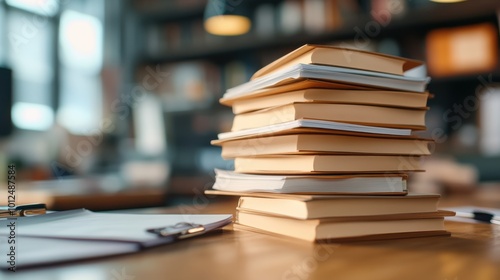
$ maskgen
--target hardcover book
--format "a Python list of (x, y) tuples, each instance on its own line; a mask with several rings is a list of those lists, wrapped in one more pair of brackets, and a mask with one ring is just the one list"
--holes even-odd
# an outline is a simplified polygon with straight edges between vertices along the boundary
[(232, 131), (235, 131), (281, 123), (301, 119), (311, 119), (351, 123), (364, 125), (397, 128), (405, 128), (419, 130), (425, 129), (425, 118), (426, 110), (406, 109), (375, 106), (344, 104), (304, 103), (294, 103), (287, 105), (281, 106), (238, 115), (234, 116)]

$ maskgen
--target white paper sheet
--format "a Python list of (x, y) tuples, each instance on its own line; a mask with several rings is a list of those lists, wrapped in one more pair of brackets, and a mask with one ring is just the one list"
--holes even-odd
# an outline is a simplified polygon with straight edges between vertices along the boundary
[(9, 223), (15, 220), (15, 232), (16, 266), (19, 267), (53, 263), (128, 253), (137, 251), (144, 247), (149, 247), (172, 242), (174, 238), (164, 238), (145, 231), (148, 229), (169, 226), (182, 222), (201, 224), (208, 231), (221, 227), (231, 222), (232, 215), (198, 215), (126, 214), (94, 213), (88, 210), (80, 209), (30, 217), (21, 217), (14, 220), (4, 219), (0, 220), (0, 268), (8, 269), (7, 254), (10, 247), (8, 243), (10, 232)]

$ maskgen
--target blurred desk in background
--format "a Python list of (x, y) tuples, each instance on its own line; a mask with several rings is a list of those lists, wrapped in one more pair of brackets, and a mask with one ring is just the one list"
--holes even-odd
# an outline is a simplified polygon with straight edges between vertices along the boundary
[(157, 206), (164, 206), (166, 199), (166, 187), (152, 187), (126, 186), (118, 176), (96, 176), (83, 178), (77, 177), (42, 181), (22, 182), (18, 183), (16, 189), (16, 204), (45, 203), (49, 210), (65, 210), (83, 208), (91, 210), (107, 210), (133, 208)]
[[(169, 181), (168, 185), (144, 187), (139, 185), (135, 186), (128, 186), (122, 182), (119, 178), (112, 176), (97, 176), (99, 177), (77, 178), (65, 178), (57, 180), (38, 181), (28, 182), (18, 182), (16, 190), (18, 194), (15, 201), (19, 204), (40, 203), (45, 203), (48, 209), (57, 211), (84, 208), (95, 211), (102, 210), (111, 210), (163, 206), (167, 205), (171, 200), (176, 201), (175, 197), (178, 196), (184, 197), (199, 196), (203, 194), (204, 189), (209, 188), (213, 185), (213, 180), (208, 176), (186, 177), (174, 177)], [(0, 185), (0, 189), (7, 189)]]
[[(279, 238), (251, 232), (233, 231), (229, 226), (221, 232), (185, 240), (170, 245), (158, 247), (135, 254), (58, 266), (39, 268), (16, 272), (16, 279), (74, 279), (76, 275), (83, 279), (295, 279), (438, 279), (442, 280), (485, 279), (500, 279), (500, 226), (477, 223), (465, 223), (446, 221), (446, 228), (452, 233), (452, 237), (435, 237), (336, 244), (315, 244), (284, 238)], [(184, 204), (173, 207), (136, 210), (129, 210), (126, 212), (153, 213), (234, 213), (238, 199), (205, 197), (196, 204)], [(440, 207), (469, 205), (500, 208), (500, 184), (478, 189), (478, 194), (471, 194), (444, 197)]]

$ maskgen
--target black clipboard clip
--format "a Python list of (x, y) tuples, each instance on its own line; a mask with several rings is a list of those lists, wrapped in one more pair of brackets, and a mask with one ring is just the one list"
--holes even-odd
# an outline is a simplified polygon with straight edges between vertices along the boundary
[(160, 237), (172, 237), (176, 239), (182, 239), (187, 238), (205, 233), (206, 230), (204, 226), (199, 224), (189, 223), (185, 222), (181, 222), (171, 226), (149, 229), (146, 230), (147, 232), (158, 235)]
[(29, 204), (19, 205), (11, 208), (6, 206), (0, 206), (0, 218), (9, 218), (40, 215), (46, 214), (46, 205), (42, 203), (37, 203), (35, 204)]

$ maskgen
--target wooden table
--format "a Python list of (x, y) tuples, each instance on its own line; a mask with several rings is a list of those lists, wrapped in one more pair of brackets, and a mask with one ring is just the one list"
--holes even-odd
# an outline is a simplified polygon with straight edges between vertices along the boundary
[[(0, 279), (55, 279), (59, 280), (74, 279), (132, 280), (145, 279), (318, 279), (429, 279), (452, 280), (479, 279), (500, 279), (500, 226), (484, 224), (460, 223), (446, 221), (446, 228), (452, 232), (452, 236), (338, 244), (315, 244), (284, 238), (279, 238), (245, 231), (233, 231), (229, 228), (217, 233), (147, 250), (140, 253), (63, 265), (26, 270), (0, 275)], [(145, 212), (180, 213), (230, 213), (234, 211), (236, 200), (228, 199), (208, 204), (204, 197), (198, 197), (188, 204), (176, 207), (163, 209), (150, 209)], [(473, 197), (467, 195), (457, 199), (445, 199), (442, 204), (449, 206), (464, 204), (463, 199), (474, 204), (481, 204)], [(483, 205), (500, 207), (498, 196), (491, 201), (485, 201)], [(486, 198), (493, 198), (487, 194)]]

